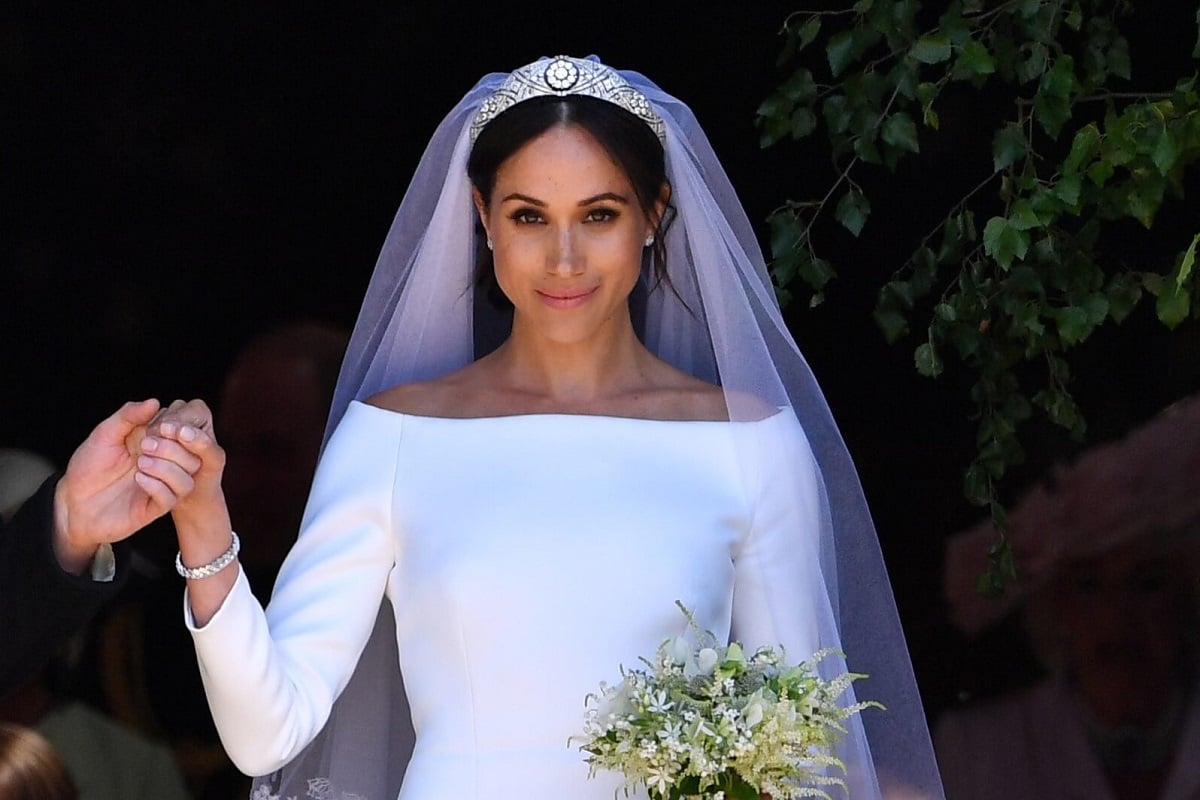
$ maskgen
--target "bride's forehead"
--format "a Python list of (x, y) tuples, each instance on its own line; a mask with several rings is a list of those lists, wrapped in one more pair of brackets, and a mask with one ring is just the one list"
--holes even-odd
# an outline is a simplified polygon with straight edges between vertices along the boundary
[(525, 143), (503, 162), (497, 171), (497, 182), (535, 179), (568, 182), (585, 179), (618, 180), (628, 184), (629, 180), (620, 166), (593, 135), (581, 126), (570, 124), (560, 124), (552, 127)]

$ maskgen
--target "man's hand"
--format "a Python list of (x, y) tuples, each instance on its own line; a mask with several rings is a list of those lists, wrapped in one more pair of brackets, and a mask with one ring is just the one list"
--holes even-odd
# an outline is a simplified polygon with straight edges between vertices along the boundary
[[(127, 404), (98, 425), (72, 456), (55, 492), (54, 551), (63, 570), (80, 575), (91, 561), (100, 545), (122, 540), (170, 510), (193, 489), (192, 474), (200, 467), (200, 460), (175, 442), (154, 439), (153, 451), (144, 451), (142, 445), (148, 426), (154, 422), (161, 408), (156, 399)], [(211, 414), (203, 403), (175, 401), (169, 410), (179, 419), (184, 419), (200, 430), (211, 428)]]

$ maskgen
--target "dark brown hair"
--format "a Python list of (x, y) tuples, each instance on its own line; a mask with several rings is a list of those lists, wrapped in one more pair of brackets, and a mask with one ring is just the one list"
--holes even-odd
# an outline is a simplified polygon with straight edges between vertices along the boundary
[(32, 729), (0, 722), (0, 800), (77, 800), (78, 792), (60, 756), (44, 738)]

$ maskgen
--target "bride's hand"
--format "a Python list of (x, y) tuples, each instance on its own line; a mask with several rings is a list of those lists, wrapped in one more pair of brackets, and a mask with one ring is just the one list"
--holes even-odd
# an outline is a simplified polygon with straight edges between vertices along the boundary
[[(212, 426), (198, 427), (169, 409), (151, 428), (152, 434), (146, 438), (160, 440), (159, 448), (166, 447), (168, 442), (179, 446), (191, 456), (199, 459), (200, 465), (193, 475), (194, 488), (174, 506), (172, 515), (179, 541), (180, 559), (184, 566), (194, 568), (213, 563), (231, 548), (233, 538), (229, 516), (221, 482), (226, 454), (217, 442)], [(219, 609), (236, 579), (239, 567), (235, 559), (224, 568), (207, 577), (188, 580), (188, 598), (195, 624), (203, 627)]]
[(183, 401), (177, 400), (151, 420), (141, 444), (142, 452), (150, 456), (171, 461), (186, 469), (192, 477), (192, 489), (179, 498), (172, 511), (172, 515), (177, 525), (189, 527), (220, 521), (227, 516), (221, 482), (225, 461), (224, 451), (216, 441), (211, 412), (202, 400)]

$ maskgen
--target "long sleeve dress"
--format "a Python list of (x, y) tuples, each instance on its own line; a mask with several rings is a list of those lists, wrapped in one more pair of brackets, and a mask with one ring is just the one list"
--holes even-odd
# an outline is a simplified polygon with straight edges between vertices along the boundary
[(200, 629), (190, 622), (213, 715), (229, 755), (246, 773), (267, 774), (290, 760), (318, 733), (355, 666), (385, 595), (394, 608), (396, 642), (416, 740), (400, 796), (405, 800), (460, 800), (518, 794), (527, 800), (610, 800), (621, 778), (605, 774), (589, 781), (583, 757), (567, 740), (581, 732), (585, 696), (687, 627), (675, 601), (692, 609), (701, 626), (749, 645), (783, 644), (792, 660), (804, 659), (819, 646), (811, 609), (823, 591), (816, 552), (819, 493), (810, 451), (796, 417), (785, 411), (756, 422), (666, 421), (550, 414), (470, 419), (420, 418), (353, 402), (329, 443), (316, 476), (299, 537), (264, 614), (242, 576), (211, 621)]

